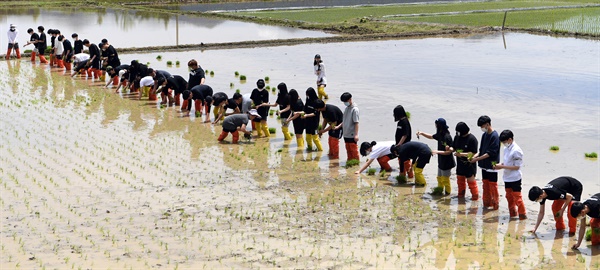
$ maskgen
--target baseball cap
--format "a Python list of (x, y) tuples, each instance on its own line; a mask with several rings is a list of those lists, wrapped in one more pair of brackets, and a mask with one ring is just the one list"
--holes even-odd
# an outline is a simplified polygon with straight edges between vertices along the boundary
[(447, 129), (450, 127), (448, 127), (445, 119), (443, 118), (437, 118), (439, 119), (435, 120), (435, 124), (441, 128)]
[(10, 28), (14, 29), (15, 27), (16, 29), (16, 25), (12, 24), (10, 24)]
[(252, 110), (248, 111), (248, 114), (256, 116), (257, 118), (261, 118), (256, 109), (250, 109)]

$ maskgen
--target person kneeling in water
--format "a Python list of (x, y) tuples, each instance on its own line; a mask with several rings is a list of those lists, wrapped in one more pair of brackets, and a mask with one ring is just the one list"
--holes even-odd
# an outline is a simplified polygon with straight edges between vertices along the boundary
[(223, 129), (219, 137), (218, 136), (218, 141), (221, 142), (231, 133), (233, 138), (232, 143), (238, 143), (239, 139), (239, 132), (243, 132), (246, 139), (251, 137), (251, 132), (247, 131), (246, 128), (248, 122), (261, 117), (255, 109), (251, 109), (248, 113), (244, 114), (234, 114), (226, 117), (224, 120), (222, 125)]

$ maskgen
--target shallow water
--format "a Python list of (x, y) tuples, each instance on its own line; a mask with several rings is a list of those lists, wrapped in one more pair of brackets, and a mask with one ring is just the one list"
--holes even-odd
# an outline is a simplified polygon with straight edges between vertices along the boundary
[[(37, 25), (43, 25), (46, 29), (58, 29), (70, 39), (71, 34), (75, 32), (79, 34), (80, 39), (88, 39), (93, 43), (99, 43), (103, 38), (107, 38), (111, 44), (117, 48), (122, 47), (140, 47), (229, 42), (238, 41), (280, 39), (331, 36), (327, 33), (284, 27), (263, 25), (252, 23), (184, 15), (176, 15), (156, 12), (95, 8), (87, 10), (76, 10), (64, 8), (55, 10), (37, 9), (11, 9), (10, 11), (0, 12), (0, 21), (10, 24), (16, 24), (20, 32), (20, 41), (24, 44), (28, 39), (27, 28), (37, 29)], [(6, 35), (2, 35), (0, 41), (6, 44)], [(147, 29), (152, 29), (151, 33)]]
[[(529, 220), (510, 222), (503, 197), (499, 211), (483, 211), (479, 202), (433, 197), (426, 193), (435, 185), (436, 158), (425, 169), (428, 188), (391, 187), (389, 181), (372, 176), (356, 176), (342, 167), (345, 155), (341, 146), (342, 160), (329, 160), (325, 153), (296, 151), (296, 142), (284, 143), (274, 116), (267, 120), (279, 132), (269, 140), (261, 139), (240, 145), (215, 144), (220, 128), (200, 123), (195, 117), (182, 118), (175, 108), (158, 109), (156, 105), (88, 85), (89, 81), (61, 76), (27, 62), (0, 62), (1, 94), (20, 98), (3, 100), (0, 105), (2, 133), (1, 162), (3, 233), (2, 266), (34, 268), (130, 268), (169, 267), (248, 268), (439, 268), (479, 269), (522, 268), (597, 269), (600, 265), (600, 250), (584, 245), (578, 252), (570, 249), (575, 239), (555, 232), (548, 214), (536, 238), (527, 232), (533, 228), (539, 206), (527, 200)], [(156, 61), (156, 53), (124, 55), (121, 60), (136, 59), (185, 77), (186, 67), (167, 67), (164, 62), (194, 58), (216, 75), (206, 77), (213, 89), (231, 94), (237, 89), (249, 93), (257, 79), (269, 75), (271, 87), (282, 81), (301, 91), (313, 84), (312, 57), (319, 52), (327, 66), (329, 102), (338, 105), (341, 92), (350, 91), (361, 109), (361, 140), (392, 140), (395, 126), (391, 113), (394, 106), (401, 103), (411, 113), (413, 130), (433, 131), (433, 120), (444, 116), (452, 128), (459, 121), (466, 121), (478, 138), (480, 134), (475, 124), (480, 114), (489, 114), (497, 131), (510, 127), (525, 153), (524, 190), (562, 175), (571, 175), (584, 182), (584, 196), (600, 191), (599, 161), (584, 159), (583, 152), (599, 152), (598, 137), (600, 130), (599, 41), (514, 34), (507, 34), (505, 49), (500, 35), (304, 45), (265, 48), (162, 53), (163, 61)], [(235, 70), (249, 77), (246, 83), (241, 83), (234, 75)], [(562, 147), (556, 154), (548, 151), (550, 144)], [(421, 139), (433, 148), (435, 143)]]

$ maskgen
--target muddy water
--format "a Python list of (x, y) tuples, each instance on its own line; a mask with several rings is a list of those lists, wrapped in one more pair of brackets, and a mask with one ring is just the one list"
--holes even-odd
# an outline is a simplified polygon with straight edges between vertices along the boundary
[[(600, 250), (583, 245), (579, 252), (570, 250), (575, 238), (552, 231), (553, 223), (547, 216), (536, 237), (526, 232), (533, 227), (538, 206), (527, 201), (529, 220), (509, 222), (504, 200), (498, 212), (483, 211), (479, 202), (433, 197), (427, 194), (435, 183), (436, 159), (424, 169), (429, 187), (391, 186), (390, 177), (356, 176), (341, 167), (345, 160), (328, 160), (326, 153), (297, 151), (295, 142), (284, 143), (274, 116), (267, 120), (279, 132), (269, 140), (262, 139), (239, 145), (215, 144), (220, 128), (201, 123), (196, 117), (182, 118), (175, 108), (158, 109), (156, 105), (92, 86), (88, 80), (67, 78), (25, 61), (19, 62), (2, 62), (0, 77), (3, 96), (20, 97), (0, 102), (2, 134), (2, 262), (2, 267), (49, 268), (273, 268), (366, 268), (479, 269), (520, 268), (597, 269), (600, 265)], [(583, 152), (599, 152), (598, 42), (512, 34), (506, 36), (506, 50), (500, 36), (307, 45), (273, 48), (163, 53), (163, 61), (156, 61), (156, 54), (123, 55), (123, 60), (137, 59), (175, 74), (186, 74), (184, 67), (167, 67), (164, 61), (197, 58), (204, 68), (215, 72), (206, 82), (217, 90), (232, 94), (237, 89), (248, 93), (257, 79), (269, 75), (271, 87), (284, 80), (290, 88), (303, 90), (313, 84), (312, 55), (320, 52), (326, 64), (332, 104), (340, 105), (339, 94), (350, 90), (361, 109), (361, 140), (388, 140), (393, 138), (392, 108), (399, 103), (412, 113), (412, 129), (430, 131), (436, 118), (444, 116), (452, 127), (459, 121), (466, 121), (478, 137), (476, 118), (483, 113), (490, 115), (496, 129), (512, 128), (526, 156), (524, 188), (542, 184), (559, 175), (572, 175), (585, 183), (584, 196), (599, 191), (598, 161), (583, 159)], [(249, 77), (246, 83), (241, 83), (234, 75), (235, 70)], [(562, 147), (556, 154), (548, 151), (550, 144)]]
[[(70, 37), (75, 31), (82, 40), (86, 38), (93, 42), (99, 42), (105, 37), (116, 47), (135, 47), (158, 46), (226, 42), (253, 40), (262, 40), (330, 36), (326, 33), (275, 26), (267, 26), (253, 23), (241, 22), (191, 16), (175, 15), (156, 12), (120, 10), (101, 8), (85, 10), (74, 10), (66, 8), (56, 10), (34, 9), (14, 9), (0, 13), (0, 20), (7, 25), (16, 24), (21, 31), (20, 40), (23, 44), (28, 40), (27, 29), (31, 28), (36, 29), (38, 25), (42, 25), (47, 29), (59, 29), (66, 36)], [(5, 41), (6, 36), (2, 35), (2, 41)], [(149, 33), (147, 29), (153, 29)]]

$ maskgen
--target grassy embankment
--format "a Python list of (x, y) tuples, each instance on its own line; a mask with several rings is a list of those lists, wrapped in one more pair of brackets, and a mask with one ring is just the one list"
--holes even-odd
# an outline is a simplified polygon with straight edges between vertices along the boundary
[(582, 34), (593, 36), (600, 36), (600, 6), (597, 1), (583, 0), (577, 1), (566, 0), (562, 1), (505, 1), (483, 2), (467, 2), (443, 4), (396, 5), (390, 6), (370, 6), (346, 8), (328, 8), (297, 10), (275, 10), (248, 12), (227, 13), (227, 16), (253, 18), (258, 20), (292, 22), (296, 23), (299, 27), (317, 28), (351, 34), (378, 34), (425, 32), (453, 29), (461, 30), (466, 28), (472, 30), (484, 27), (501, 27), (505, 11), (508, 11), (506, 27), (510, 29), (520, 29), (534, 31), (544, 30), (551, 31), (555, 33)]

